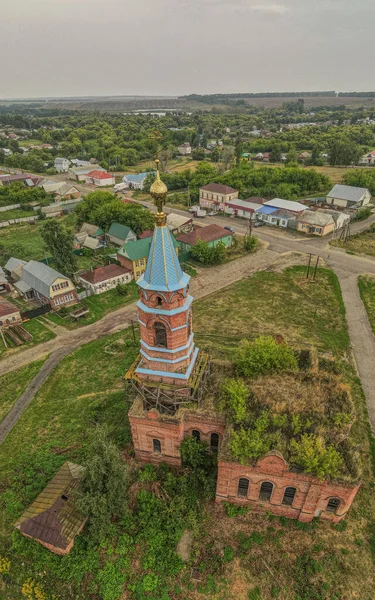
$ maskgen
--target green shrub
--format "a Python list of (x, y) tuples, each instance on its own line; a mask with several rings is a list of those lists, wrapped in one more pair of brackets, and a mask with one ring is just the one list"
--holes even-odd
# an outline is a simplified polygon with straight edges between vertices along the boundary
[(245, 419), (248, 408), (247, 402), (249, 394), (249, 390), (245, 384), (241, 379), (226, 379), (221, 389), (221, 407), (226, 413), (231, 421), (238, 424), (242, 422)]
[(262, 336), (251, 342), (245, 340), (241, 341), (240, 345), (234, 357), (234, 361), (237, 373), (244, 376), (251, 377), (289, 370), (295, 371), (298, 367), (297, 359), (292, 349), (285, 344), (278, 344), (275, 339), (269, 336)]
[(297, 441), (292, 439), (290, 443), (291, 455), (291, 460), (304, 469), (305, 472), (315, 474), (318, 478), (323, 479), (327, 477), (334, 477), (338, 475), (343, 459), (333, 446), (325, 446), (324, 442), (320, 436), (313, 434), (305, 434)]
[(259, 586), (255, 587), (248, 591), (248, 599), (251, 600), (261, 600), (261, 592)]
[(249, 507), (245, 506), (238, 506), (224, 501), (223, 504), (225, 508), (227, 516), (231, 518), (233, 518), (237, 516), (241, 516), (245, 515), (249, 511)]
[(224, 556), (223, 558), (224, 562), (230, 562), (234, 559), (235, 555), (235, 554), (234, 550), (232, 546), (226, 546), (224, 549)]

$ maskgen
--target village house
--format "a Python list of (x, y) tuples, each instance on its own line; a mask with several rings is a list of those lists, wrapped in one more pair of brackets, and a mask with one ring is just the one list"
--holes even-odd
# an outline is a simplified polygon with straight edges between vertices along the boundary
[(297, 219), (297, 230), (302, 232), (319, 236), (324, 236), (329, 234), (342, 228), (346, 223), (350, 221), (350, 215), (337, 211), (320, 209), (315, 211), (311, 210), (305, 210)]
[(265, 200), (261, 198), (258, 199), (262, 202), (257, 202), (257, 198), (252, 199), (244, 200), (237, 199), (227, 202), (226, 207), (226, 213), (231, 214), (237, 217), (249, 219), (254, 217), (255, 211), (261, 208)]
[(43, 177), (37, 176), (31, 174), (25, 173), (20, 174), (8, 175), (0, 175), (0, 185), (9, 185), (16, 182), (22, 182), (25, 186), (30, 187), (38, 186), (43, 180)]
[(357, 209), (362, 207), (368, 205), (371, 199), (371, 192), (366, 188), (336, 184), (333, 187), (326, 197), (326, 203), (343, 208), (352, 208)]
[(2, 300), (0, 297), (0, 329), (5, 328), (16, 325), (22, 323), (22, 319), (21, 317), (19, 308), (7, 300), (3, 298)]
[(115, 176), (105, 171), (96, 170), (92, 170), (85, 175), (85, 179), (86, 183), (94, 185), (98, 187), (111, 186), (115, 184)]
[(191, 155), (192, 151), (192, 150), (191, 146), (189, 142), (186, 142), (178, 146), (178, 152), (179, 154), (184, 156)]
[(174, 213), (169, 213), (167, 216), (167, 225), (169, 229), (173, 235), (177, 235), (179, 233), (186, 233), (192, 230), (193, 226), (193, 222), (192, 218), (187, 217)]
[(77, 181), (85, 181), (86, 175), (92, 171), (93, 170), (105, 172), (105, 169), (104, 169), (98, 165), (95, 165), (91, 164), (90, 166), (78, 167), (73, 167), (69, 168), (68, 172), (69, 178), (74, 180)]
[(216, 224), (212, 224), (204, 227), (197, 227), (188, 233), (179, 234), (176, 238), (179, 246), (183, 252), (190, 252), (192, 247), (196, 245), (198, 241), (206, 243), (211, 247), (215, 246), (221, 241), (227, 248), (233, 245), (233, 234), (226, 229)]
[(70, 160), (69, 160), (65, 158), (56, 157), (54, 162), (54, 166), (57, 172), (60, 173), (68, 172), (70, 163)]
[(22, 273), (22, 286), (15, 285), (20, 293), (26, 297), (36, 299), (43, 304), (49, 304), (53, 310), (57, 310), (63, 306), (68, 306), (78, 303), (78, 298), (76, 290), (71, 280), (46, 264), (32, 260), (23, 266)]
[(137, 174), (132, 174), (124, 175), (123, 177), (123, 181), (129, 189), (140, 190), (142, 190), (146, 178), (149, 174), (149, 172), (145, 172)]
[(9, 292), (10, 292), (10, 285), (7, 279), (4, 271), (0, 265), (0, 294), (5, 294)]
[(298, 202), (291, 201), (278, 198), (274, 199), (266, 202), (258, 209), (256, 209), (256, 218), (271, 225), (285, 228), (289, 227), (296, 228), (296, 218), (306, 210), (306, 206)]
[(129, 227), (116, 222), (112, 223), (108, 232), (106, 235), (106, 239), (108, 244), (112, 244), (122, 246), (127, 243), (137, 241), (137, 237), (133, 230)]
[(116, 264), (109, 264), (111, 265), (102, 266), (79, 275), (78, 279), (84, 288), (91, 291), (92, 294), (100, 294), (114, 288), (119, 284), (128, 284), (133, 278), (133, 272)]
[(81, 532), (88, 518), (76, 508), (76, 500), (80, 492), (83, 473), (82, 466), (66, 461), (53, 478), (35, 500), (25, 511), (14, 525), (24, 536), (35, 540), (54, 553), (60, 555), (67, 555), (73, 547), (75, 537)]
[(298, 160), (301, 162), (305, 162), (310, 159), (312, 155), (311, 154), (310, 152), (304, 151), (305, 152), (300, 152), (298, 156)]
[(139, 234), (138, 238), (140, 239), (144, 239), (149, 238), (153, 236), (154, 230), (152, 229), (146, 229), (148, 230), (144, 230), (141, 234)]
[(368, 165), (374, 165), (375, 163), (375, 150), (372, 150), (372, 151), (362, 156), (359, 161), (359, 164)]
[(53, 193), (55, 201), (58, 202), (62, 200), (72, 199), (76, 199), (81, 197), (81, 193), (75, 186), (71, 184), (66, 182), (62, 182), (51, 180), (46, 179), (39, 185), (48, 193)]
[(238, 198), (238, 191), (231, 187), (226, 185), (214, 183), (210, 183), (200, 188), (199, 203), (201, 207), (213, 210), (225, 212), (226, 204), (230, 201)]
[(145, 238), (126, 244), (118, 250), (117, 259), (124, 268), (133, 272), (134, 279), (137, 280), (145, 271), (152, 238)]
[(78, 234), (79, 238), (76, 235), (76, 239), (80, 240), (81, 239), (80, 243), (80, 247), (86, 248), (87, 249), (92, 250), (95, 252), (102, 249), (104, 247), (104, 243), (98, 238), (93, 237), (84, 234), (83, 240), (80, 236), (83, 234)]
[(104, 240), (105, 236), (105, 234), (103, 230), (99, 227), (93, 224), (87, 223), (86, 222), (82, 224), (82, 225), (79, 232), (81, 234), (85, 233), (85, 234), (98, 239), (103, 240)]
[(8, 259), (8, 260), (4, 267), (5, 270), (9, 275), (14, 282), (18, 281), (22, 278), (23, 266), (27, 264), (27, 261), (22, 260), (17, 258), (12, 257)]

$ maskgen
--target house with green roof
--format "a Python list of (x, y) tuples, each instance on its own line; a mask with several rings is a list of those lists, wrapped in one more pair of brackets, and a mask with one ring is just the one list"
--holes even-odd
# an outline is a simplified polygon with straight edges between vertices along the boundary
[(137, 241), (137, 237), (134, 231), (129, 227), (116, 222), (112, 223), (108, 232), (106, 236), (107, 243), (110, 244), (121, 246), (127, 243), (135, 242)]
[[(117, 259), (122, 266), (133, 271), (134, 279), (138, 280), (141, 275), (145, 272), (151, 245), (154, 236), (124, 244), (117, 252)], [(178, 250), (178, 245), (174, 237), (172, 236), (174, 247)]]

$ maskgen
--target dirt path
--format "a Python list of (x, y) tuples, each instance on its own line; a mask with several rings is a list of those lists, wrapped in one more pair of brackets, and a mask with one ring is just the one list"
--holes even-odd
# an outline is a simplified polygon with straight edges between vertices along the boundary
[(40, 388), (63, 357), (70, 353), (74, 347), (66, 346), (59, 350), (55, 351), (47, 360), (36, 375), (31, 381), (23, 393), (18, 399), (0, 424), (0, 444), (1, 444), (19, 419), (25, 409), (30, 403)]
[(372, 428), (373, 434), (375, 434), (375, 394), (374, 375), (375, 353), (375, 337), (372, 331), (365, 307), (360, 296), (357, 277), (356, 275), (348, 275), (343, 271), (337, 268), (336, 273), (338, 277), (346, 310), (346, 316), (351, 343), (358, 371), (366, 398), (369, 416)]

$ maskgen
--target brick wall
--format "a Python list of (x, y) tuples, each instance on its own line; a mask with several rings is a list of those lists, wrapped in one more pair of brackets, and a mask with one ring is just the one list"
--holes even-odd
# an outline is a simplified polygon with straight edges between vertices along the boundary
[[(235, 462), (219, 461), (216, 497), (217, 502), (227, 501), (241, 505), (252, 505), (257, 510), (265, 510), (280, 515), (306, 522), (311, 521), (315, 516), (337, 522), (344, 518), (361, 484), (347, 485), (339, 482), (321, 481), (315, 477), (304, 473), (294, 473), (289, 470), (289, 465), (279, 453), (271, 452), (257, 462), (256, 466), (244, 466)], [(262, 482), (269, 482), (273, 484), (272, 494), (269, 501), (261, 501), (259, 498)], [(286, 486), (296, 488), (296, 492), (292, 505), (282, 504)], [(249, 486), (247, 497), (239, 497), (238, 492), (239, 478), (249, 479)], [(339, 498), (340, 504), (336, 513), (327, 511), (327, 503), (332, 498)]]

